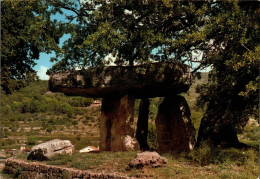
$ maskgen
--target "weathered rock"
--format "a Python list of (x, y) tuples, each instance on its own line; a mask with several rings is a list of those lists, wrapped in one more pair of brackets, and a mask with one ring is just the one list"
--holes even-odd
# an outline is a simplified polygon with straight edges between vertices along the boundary
[(177, 95), (175, 95), (166, 97), (165, 98), (162, 104), (160, 104), (157, 115), (156, 120), (157, 138), (160, 152), (179, 151), (190, 150), (194, 148), (195, 142), (195, 131), (190, 118), (190, 111), (187, 103), (184, 97)]
[(180, 65), (172, 63), (165, 63), (155, 63), (139, 66), (109, 66), (69, 72), (63, 72), (51, 75), (49, 82), (49, 89), (53, 92), (61, 92), (68, 95), (92, 97), (101, 97), (101, 98), (117, 94), (130, 94), (137, 98), (154, 97), (165, 96), (173, 93), (178, 94), (182, 92), (186, 92), (189, 88), (190, 84), (190, 73), (188, 65)]
[(151, 152), (145, 151), (147, 152), (138, 153), (135, 159), (134, 159), (127, 165), (132, 168), (143, 168), (145, 166), (150, 166), (154, 168), (163, 166), (163, 164), (166, 164), (168, 162), (166, 158), (165, 157), (161, 157), (157, 152)]
[(40, 160), (38, 161), (48, 160), (53, 156), (60, 154), (67, 154), (71, 155), (73, 153), (74, 147), (69, 140), (65, 140), (55, 139), (50, 141), (42, 143), (33, 147), (32, 148), (30, 153), (28, 157), (28, 160)]
[(148, 98), (145, 98), (141, 100), (139, 108), (139, 112), (137, 124), (136, 134), (136, 138), (139, 143), (141, 151), (142, 150), (149, 150), (149, 146), (147, 142), (148, 128), (148, 124), (149, 108), (150, 102)]
[(79, 178), (83, 179), (87, 178), (100, 179), (108, 178), (113, 179), (120, 179), (129, 178), (126, 176), (124, 176), (112, 173), (102, 172), (95, 172), (80, 170), (75, 169), (48, 165), (37, 162), (28, 162), (16, 159), (15, 159), (10, 158), (6, 160), (4, 171), (6, 173), (11, 174), (15, 176), (15, 178), (28, 179), (40, 179), (53, 178), (57, 179), (68, 178), (75, 178), (73, 179)]
[(122, 97), (114, 97), (110, 96), (109, 98), (104, 98), (102, 102), (101, 114), (100, 129), (100, 147), (101, 151), (120, 151), (135, 150), (139, 149), (139, 145), (134, 136), (134, 108), (135, 100), (130, 96), (126, 95)]

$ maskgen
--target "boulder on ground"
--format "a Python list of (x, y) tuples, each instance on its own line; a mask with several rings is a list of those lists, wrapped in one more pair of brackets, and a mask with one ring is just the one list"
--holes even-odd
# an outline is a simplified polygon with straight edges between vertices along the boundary
[(128, 164), (130, 168), (143, 168), (145, 166), (150, 166), (154, 168), (163, 166), (163, 164), (167, 164), (168, 161), (167, 160), (165, 157), (161, 157), (157, 152), (151, 152), (145, 151), (147, 152), (138, 153), (135, 159), (134, 159)]
[(48, 160), (52, 157), (59, 154), (61, 155), (65, 154), (70, 155), (73, 153), (74, 147), (69, 140), (65, 140), (56, 139), (49, 141), (32, 147), (31, 151), (28, 157), (28, 160), (40, 160), (38, 161)]
[(89, 146), (85, 148), (84, 148), (79, 151), (81, 153), (96, 153), (100, 152), (100, 149), (93, 146)]

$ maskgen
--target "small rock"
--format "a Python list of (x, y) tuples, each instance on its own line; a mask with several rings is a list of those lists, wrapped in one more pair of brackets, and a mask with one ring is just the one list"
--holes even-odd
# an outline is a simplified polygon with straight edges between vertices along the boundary
[(60, 154), (60, 155), (67, 154), (71, 155), (73, 153), (74, 147), (69, 140), (65, 140), (56, 139), (49, 141), (32, 147), (31, 151), (28, 157), (28, 160), (40, 160), (38, 161), (48, 160), (53, 156)]
[(165, 157), (161, 157), (157, 152), (151, 152), (145, 151), (147, 152), (138, 153), (135, 159), (134, 159), (128, 164), (130, 168), (143, 168), (145, 166), (150, 166), (154, 168), (163, 166), (163, 164), (166, 164), (168, 162), (166, 158)]
[(84, 148), (79, 151), (81, 153), (91, 153), (89, 152), (93, 153), (91, 152), (95, 153), (100, 152), (100, 149), (93, 146), (89, 146), (85, 148)]
[(126, 151), (130, 151), (137, 150), (139, 149), (139, 145), (138, 142), (135, 138), (128, 135), (126, 136), (125, 136), (123, 141), (123, 145)]

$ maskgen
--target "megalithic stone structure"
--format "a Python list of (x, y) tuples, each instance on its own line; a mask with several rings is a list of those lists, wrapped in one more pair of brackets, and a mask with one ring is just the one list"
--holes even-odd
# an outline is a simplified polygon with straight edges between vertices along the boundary
[(159, 146), (159, 151), (163, 153), (174, 151), (180, 152), (186, 150), (192, 150), (195, 145), (195, 130), (191, 122), (190, 115), (190, 111), (186, 100), (183, 96), (177, 95), (173, 95), (165, 97), (164, 101), (160, 104), (155, 123), (156, 121), (157, 138)]
[(125, 95), (123, 96), (115, 97), (115, 96), (103, 98), (101, 111), (100, 132), (100, 149), (103, 151), (120, 151), (137, 150), (139, 149), (139, 145), (137, 141), (134, 137), (134, 109), (135, 99), (131, 96)]
[[(110, 66), (91, 68), (83, 70), (63, 72), (50, 75), (49, 88), (52, 92), (61, 92), (67, 95), (103, 98), (101, 111), (100, 134), (100, 144), (101, 150), (116, 151), (134, 150), (139, 148), (134, 136), (133, 123), (134, 100), (147, 98), (171, 96), (179, 94), (188, 91), (190, 84), (190, 71), (188, 65), (165, 62), (160, 63), (151, 63), (146, 65), (132, 66)], [(175, 129), (183, 126), (184, 125), (175, 125), (170, 129), (174, 131)], [(159, 147), (165, 144), (161, 143), (165, 137), (161, 136), (162, 140), (159, 140)], [(183, 133), (179, 135), (187, 136), (189, 138), (190, 134)], [(174, 142), (174, 138), (166, 140)], [(162, 121), (162, 125), (168, 125), (168, 124)], [(175, 102), (177, 103), (182, 102), (177, 100)], [(180, 120), (184, 120), (186, 118), (180, 118)], [(186, 125), (184, 127), (188, 127), (191, 125)], [(164, 108), (164, 104), (160, 109)], [(173, 118), (169, 116), (165, 118)], [(186, 149), (190, 149), (189, 145)], [(185, 147), (180, 148), (185, 150)], [(180, 106), (180, 104), (175, 105)], [(171, 149), (176, 149), (171, 147)]]

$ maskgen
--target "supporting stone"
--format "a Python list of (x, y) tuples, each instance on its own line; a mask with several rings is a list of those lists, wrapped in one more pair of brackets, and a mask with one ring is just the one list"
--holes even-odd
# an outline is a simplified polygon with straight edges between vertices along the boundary
[(162, 153), (173, 151), (177, 151), (178, 152), (186, 150), (192, 150), (195, 144), (195, 131), (190, 119), (190, 111), (187, 103), (185, 98), (179, 95), (175, 96), (172, 96), (165, 97), (164, 101), (160, 104), (156, 120), (157, 138), (159, 147), (159, 151)]
[(141, 100), (139, 108), (139, 112), (137, 126), (136, 134), (136, 138), (139, 143), (140, 147), (141, 150), (146, 151), (144, 150), (149, 150), (149, 146), (147, 142), (148, 129), (148, 125), (149, 109), (150, 102), (148, 98), (145, 98)]
[(135, 99), (130, 96), (126, 95), (122, 97), (111, 97), (103, 98), (101, 111), (100, 132), (100, 147), (101, 151), (118, 151), (137, 150), (139, 149), (139, 145), (137, 141), (134, 137), (134, 109)]

